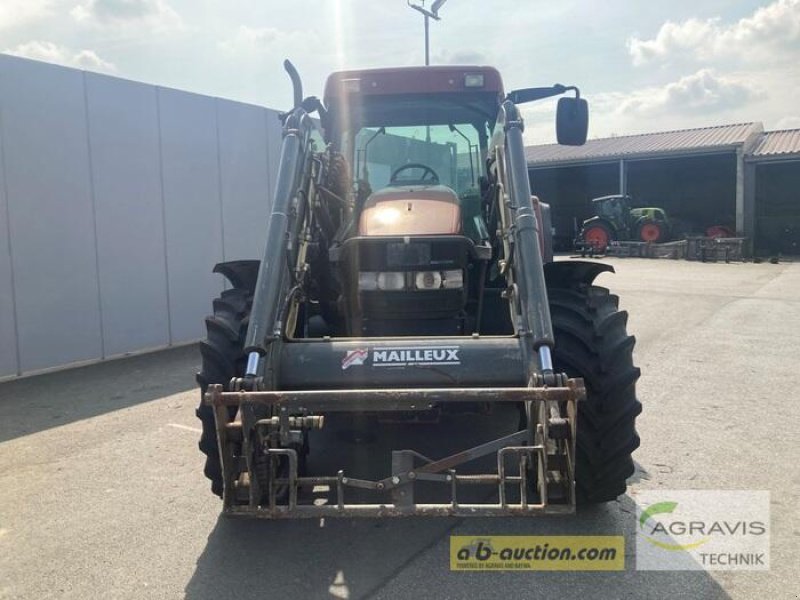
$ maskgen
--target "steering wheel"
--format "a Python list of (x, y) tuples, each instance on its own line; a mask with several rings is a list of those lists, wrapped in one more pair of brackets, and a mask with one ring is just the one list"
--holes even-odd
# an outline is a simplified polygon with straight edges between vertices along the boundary
[[(439, 183), (439, 178), (437, 173), (429, 166), (419, 163), (408, 163), (395, 170), (391, 175), (389, 185), (400, 185), (413, 183), (434, 185)], [(422, 175), (417, 179), (406, 181), (398, 181), (399, 174), (410, 169), (422, 169)]]

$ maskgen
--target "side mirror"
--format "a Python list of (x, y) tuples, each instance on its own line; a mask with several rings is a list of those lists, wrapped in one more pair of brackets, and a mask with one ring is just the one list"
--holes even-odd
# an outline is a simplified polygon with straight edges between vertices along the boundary
[(559, 100), (557, 105), (556, 128), (557, 138), (558, 144), (564, 145), (577, 146), (583, 145), (586, 142), (588, 130), (588, 104), (586, 100), (582, 98), (563, 97)]

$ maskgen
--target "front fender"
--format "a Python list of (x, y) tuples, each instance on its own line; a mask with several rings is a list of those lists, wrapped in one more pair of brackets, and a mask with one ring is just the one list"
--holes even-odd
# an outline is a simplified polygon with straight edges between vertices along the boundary
[(614, 267), (610, 264), (595, 262), (575, 260), (567, 260), (549, 263), (544, 265), (544, 272), (547, 289), (560, 288), (569, 288), (577, 284), (591, 285), (598, 275), (605, 272), (615, 272)]

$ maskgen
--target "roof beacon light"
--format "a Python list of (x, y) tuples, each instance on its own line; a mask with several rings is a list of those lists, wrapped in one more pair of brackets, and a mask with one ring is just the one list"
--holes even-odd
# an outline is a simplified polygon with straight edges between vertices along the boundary
[(464, 86), (468, 88), (479, 88), (484, 87), (484, 74), (480, 73), (476, 73), (474, 74), (466, 74), (464, 78)]
[(361, 80), (357, 78), (352, 78), (350, 79), (343, 79), (341, 82), (345, 91), (353, 93), (359, 93), (361, 90)]

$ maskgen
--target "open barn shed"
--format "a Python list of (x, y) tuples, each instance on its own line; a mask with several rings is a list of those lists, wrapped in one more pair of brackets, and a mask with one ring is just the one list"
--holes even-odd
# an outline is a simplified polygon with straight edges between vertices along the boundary
[(779, 254), (800, 255), (800, 129), (767, 132), (762, 136), (750, 155), (746, 157), (747, 206), (754, 211), (747, 216), (755, 232), (755, 251), (765, 254)]
[(748, 237), (754, 236), (753, 224), (747, 222), (746, 215), (753, 212), (754, 197), (745, 194), (745, 160), (763, 137), (762, 123), (748, 123), (589, 140), (583, 147), (560, 146), (556, 144), (533, 146), (526, 148), (532, 189), (541, 199), (551, 204), (558, 245), (565, 249), (570, 246), (582, 221), (592, 215), (591, 198), (620, 193), (631, 195), (636, 206), (657, 206), (665, 209), (670, 217), (680, 224), (683, 231), (701, 233), (711, 225), (724, 225)]

